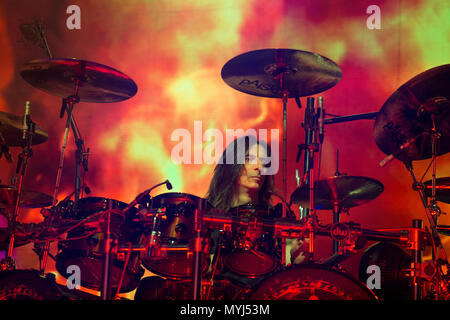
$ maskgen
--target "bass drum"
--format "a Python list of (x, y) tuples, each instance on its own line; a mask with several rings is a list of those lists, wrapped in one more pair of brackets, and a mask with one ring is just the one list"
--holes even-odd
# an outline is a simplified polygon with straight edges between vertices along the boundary
[(341, 272), (317, 265), (306, 265), (304, 266), (297, 266), (284, 270), (261, 282), (250, 295), (250, 300), (377, 300), (375, 294), (363, 284)]
[(0, 300), (59, 300), (60, 296), (58, 291), (55, 286), (53, 286), (52, 281), (45, 278), (39, 275), (38, 271), (34, 270), (15, 270), (11, 271), (4, 271), (0, 272)]
[[(95, 290), (100, 290), (103, 277), (103, 244), (104, 233), (95, 229), (95, 224), (101, 225), (101, 221), (103, 217), (102, 213), (108, 209), (110, 199), (97, 197), (87, 197), (79, 200), (78, 209), (75, 213), (70, 204), (66, 206), (63, 218), (80, 221), (80, 225), (68, 232), (66, 240), (58, 242), (58, 253), (56, 259), (56, 268), (59, 273), (67, 279), (71, 274), (67, 272), (67, 268), (71, 265), (79, 266), (81, 273), (81, 286)], [(118, 238), (118, 245), (126, 247), (129, 244), (137, 244), (140, 238), (140, 234), (133, 231), (135, 228), (125, 216), (116, 212), (111, 212), (111, 232), (114, 238)], [(128, 292), (135, 289), (140, 279), (144, 274), (144, 270), (140, 267), (139, 254), (135, 252), (131, 252), (127, 266), (124, 275), (120, 292)], [(117, 290), (125, 263), (127, 252), (119, 254), (112, 254), (111, 275), (111, 286), (113, 291)], [(128, 204), (116, 200), (112, 200), (112, 209), (116, 209), (123, 210)]]

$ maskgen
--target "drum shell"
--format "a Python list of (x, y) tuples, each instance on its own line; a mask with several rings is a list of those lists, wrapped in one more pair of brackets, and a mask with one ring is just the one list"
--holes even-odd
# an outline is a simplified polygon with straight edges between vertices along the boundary
[(311, 265), (293, 266), (277, 273), (261, 282), (250, 295), (250, 300), (377, 300), (376, 295), (362, 283), (339, 271), (318, 265), (313, 264)]
[(370, 274), (367, 273), (368, 266), (375, 265), (380, 268), (380, 289), (373, 288), (373, 290), (381, 300), (409, 300), (413, 299), (413, 292), (410, 283), (410, 279), (406, 276), (406, 272), (411, 266), (412, 258), (400, 247), (395, 244), (388, 242), (377, 242), (367, 248), (361, 258), (359, 269), (359, 277), (360, 281), (366, 282)]
[[(79, 267), (81, 272), (81, 286), (96, 290), (100, 290), (102, 282), (103, 276), (104, 234), (103, 230), (96, 230), (90, 225), (97, 223), (101, 226), (100, 220), (103, 220), (105, 215), (101, 213), (107, 210), (109, 199), (93, 197), (91, 198), (81, 198), (78, 206), (79, 210), (75, 213), (71, 213), (67, 211), (66, 217), (83, 220), (96, 214), (99, 216), (87, 220), (79, 226), (68, 232), (65, 240), (58, 242), (58, 253), (56, 257), (56, 268), (59, 273), (66, 278), (70, 276), (66, 271), (69, 265), (75, 265)], [(112, 238), (116, 239), (115, 244), (121, 247), (127, 247), (127, 244), (135, 244), (139, 241), (139, 237), (133, 231), (127, 218), (121, 212), (113, 211), (111, 214), (111, 220), (110, 227)], [(128, 292), (135, 289), (140, 278), (145, 271), (139, 267), (139, 253), (131, 252), (125, 273), (120, 292)], [(112, 290), (117, 290), (120, 278), (124, 265), (126, 252), (119, 254), (113, 254), (111, 268), (111, 286)], [(112, 200), (112, 209), (122, 209), (126, 207), (126, 204), (116, 200)]]
[(270, 218), (270, 211), (247, 206), (233, 209), (230, 214), (235, 217), (244, 218), (249, 222), (245, 224), (235, 223), (223, 227), (223, 256), (224, 266), (229, 270), (237, 274), (251, 278), (258, 278), (269, 274), (276, 270), (280, 265), (281, 249), (281, 239), (276, 238), (274, 230), (274, 226), (264, 226), (262, 220)]
[[(147, 269), (156, 274), (172, 279), (183, 279), (192, 277), (193, 273), (193, 263), (194, 253), (191, 247), (191, 242), (194, 237), (194, 224), (195, 212), (203, 199), (193, 195), (184, 193), (164, 193), (153, 198), (150, 209), (155, 211), (158, 209), (166, 214), (160, 219), (155, 231), (150, 223), (149, 225), (148, 232), (142, 236), (141, 243), (145, 243), (149, 244), (151, 231), (155, 233), (156, 239), (151, 257), (147, 254), (141, 255), (142, 264)], [(209, 265), (209, 258), (208, 254), (203, 254), (201, 267), (204, 274), (207, 270)]]

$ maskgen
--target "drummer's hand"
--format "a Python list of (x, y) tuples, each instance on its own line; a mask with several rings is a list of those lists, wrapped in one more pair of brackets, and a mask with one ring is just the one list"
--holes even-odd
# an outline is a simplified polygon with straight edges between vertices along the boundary
[(298, 239), (294, 239), (292, 243), (292, 246), (290, 251), (291, 257), (291, 264), (300, 264), (304, 262), (306, 258), (306, 255), (308, 251), (309, 241), (308, 239), (302, 239), (304, 240)]

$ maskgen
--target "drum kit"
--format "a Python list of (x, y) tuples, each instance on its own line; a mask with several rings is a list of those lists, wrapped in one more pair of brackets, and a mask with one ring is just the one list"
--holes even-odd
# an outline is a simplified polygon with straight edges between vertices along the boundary
[[(329, 89), (338, 83), (342, 75), (340, 68), (332, 61), (315, 53), (289, 49), (262, 49), (238, 55), (224, 65), (221, 76), (228, 85), (241, 92), (262, 97), (281, 98), (283, 105), (283, 208), (281, 216), (273, 217), (267, 209), (250, 205), (238, 207), (227, 213), (214, 208), (204, 199), (188, 193), (168, 192), (151, 197), (153, 189), (165, 185), (170, 191), (171, 185), (167, 180), (141, 193), (130, 203), (102, 197), (82, 197), (82, 170), (87, 171), (88, 154), (74, 118), (74, 106), (81, 102), (107, 103), (123, 101), (136, 95), (137, 87), (133, 80), (121, 72), (105, 65), (78, 59), (49, 59), (35, 60), (23, 65), (21, 72), (23, 79), (34, 87), (62, 98), (60, 118), (67, 117), (54, 197), (35, 191), (22, 189), (27, 163), (32, 156), (31, 147), (47, 140), (48, 134), (32, 121), (27, 107), (24, 117), (0, 112), (1, 153), (11, 162), (10, 147), (22, 147), (16, 171), (19, 176), (15, 185), (0, 185), (0, 212), (8, 218), (8, 227), (0, 230), (0, 247), (7, 250), (7, 257), (1, 262), (0, 283), (0, 299), (100, 299), (77, 289), (71, 289), (56, 283), (53, 273), (45, 273), (48, 256), (55, 260), (57, 272), (68, 280), (72, 278), (71, 267), (76, 266), (80, 271), (80, 286), (99, 292), (102, 300), (123, 299), (120, 295), (137, 289), (135, 299), (183, 299), (204, 300), (237, 299), (299, 300), (308, 299), (332, 300), (351, 299), (447, 299), (449, 295), (449, 280), (443, 269), (449, 265), (438, 234), (450, 235), (450, 227), (437, 224), (440, 211), (438, 201), (450, 203), (449, 178), (436, 178), (436, 157), (450, 151), (450, 89), (450, 65), (440, 66), (421, 73), (403, 85), (388, 99), (379, 112), (326, 119), (322, 96), (317, 99), (317, 105), (311, 96)], [(424, 227), (421, 220), (413, 220), (411, 227), (382, 230), (365, 229), (355, 222), (340, 222), (340, 214), (377, 198), (384, 190), (383, 184), (373, 178), (337, 174), (333, 177), (315, 181), (316, 172), (314, 167), (319, 149), (324, 140), (324, 125), (360, 119), (375, 119), (374, 132), (376, 145), (389, 156), (379, 165), (384, 165), (394, 158), (404, 162), (424, 205), (430, 227)], [(286, 107), (289, 98), (293, 98), (301, 108), (300, 97), (307, 97), (303, 127), (305, 131), (305, 143), (299, 146), (298, 158), (304, 152), (304, 179), (297, 179), (297, 188), (287, 196), (286, 151)], [(71, 127), (75, 137), (77, 166), (74, 191), (70, 196), (57, 202), (68, 135)], [(12, 254), (13, 249), (34, 242), (34, 249), (40, 260), (40, 270), (16, 270)], [(341, 263), (365, 247), (368, 240), (377, 242), (364, 252), (360, 267), (360, 279), (355, 279), (342, 270)], [(306, 262), (300, 265), (288, 264), (285, 258), (288, 239), (302, 239)], [(432, 158), (433, 179), (424, 183), (415, 179), (412, 161)], [(18, 211), (24, 207), (41, 209), (44, 221), (36, 226), (18, 223)], [(315, 256), (316, 236), (329, 237), (333, 242), (333, 255), (322, 260)], [(374, 265), (381, 269), (381, 287), (369, 288), (367, 268)], [(322, 225), (317, 214), (318, 210), (332, 210), (334, 223)], [(302, 208), (301, 216), (296, 218), (286, 215), (292, 204)], [(432, 248), (432, 261), (422, 261), (425, 248)], [(50, 242), (58, 242), (57, 256), (49, 254)], [(142, 278), (146, 269), (159, 277)]]

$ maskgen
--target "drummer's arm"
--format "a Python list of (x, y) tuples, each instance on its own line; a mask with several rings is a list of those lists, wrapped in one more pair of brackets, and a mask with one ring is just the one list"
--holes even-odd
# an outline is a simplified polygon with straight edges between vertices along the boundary
[(291, 264), (300, 264), (306, 261), (306, 257), (308, 241), (305, 239), (293, 239), (290, 251), (291, 260)]

